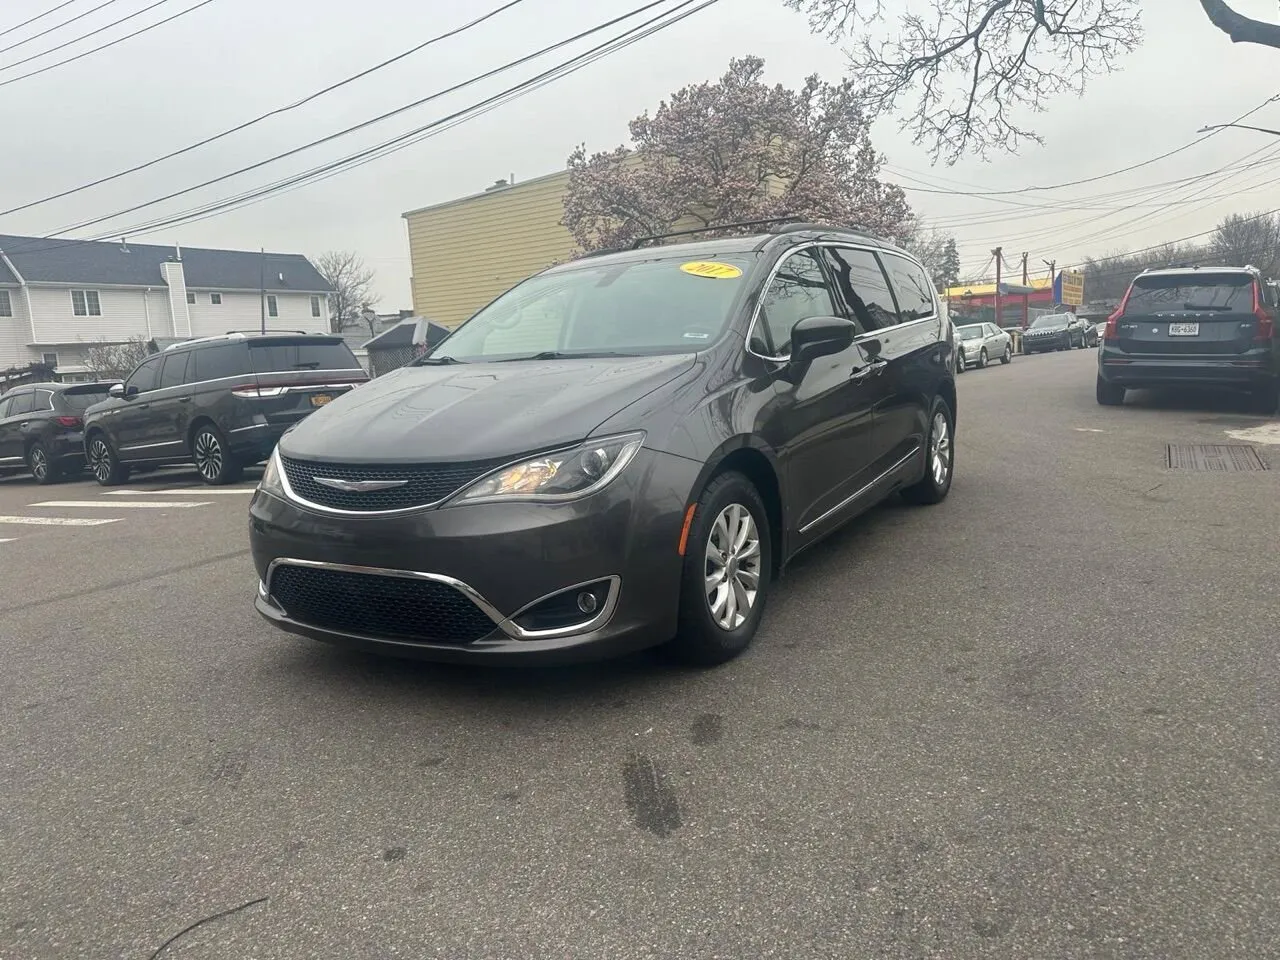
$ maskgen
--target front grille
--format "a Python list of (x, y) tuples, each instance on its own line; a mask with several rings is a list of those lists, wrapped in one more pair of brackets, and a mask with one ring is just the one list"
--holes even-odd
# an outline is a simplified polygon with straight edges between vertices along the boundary
[(455, 644), (472, 643), (494, 631), (495, 623), (466, 596), (449, 585), (432, 581), (280, 564), (272, 573), (269, 591), (291, 619), (318, 628), (374, 638)]
[[(442, 500), (501, 465), (507, 461), (478, 461), (443, 464), (358, 465), (295, 460), (281, 456), (282, 466), (291, 488), (300, 497), (314, 504), (335, 509), (364, 512), (404, 509), (429, 505)], [(338, 490), (315, 482), (316, 477), (350, 481), (381, 480), (406, 481), (403, 486), (378, 491), (352, 492)]]

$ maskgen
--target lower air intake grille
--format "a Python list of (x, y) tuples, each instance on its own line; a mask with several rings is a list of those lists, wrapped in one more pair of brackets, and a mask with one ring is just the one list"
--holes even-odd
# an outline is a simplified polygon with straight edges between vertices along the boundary
[(375, 638), (437, 643), (466, 644), (478, 640), (495, 631), (495, 623), (465, 595), (447, 584), (432, 581), (304, 567), (282, 564), (274, 570), (268, 590), (291, 619), (313, 627)]

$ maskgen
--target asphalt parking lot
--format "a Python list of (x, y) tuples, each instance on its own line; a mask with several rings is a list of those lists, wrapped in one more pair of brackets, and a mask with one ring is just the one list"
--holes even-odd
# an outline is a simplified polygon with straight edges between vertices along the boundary
[[(1141, 397), (1120, 409), (1095, 404), (1093, 350), (1025, 357), (959, 377), (958, 472), (950, 499), (934, 509), (889, 504), (850, 525), (800, 562), (778, 587), (755, 647), (739, 661), (709, 672), (675, 671), (648, 655), (575, 669), (493, 671), (382, 660), (337, 651), (271, 631), (253, 613), (245, 513), (250, 485), (213, 492), (180, 470), (138, 476), (121, 493), (81, 482), (42, 487), (21, 479), (0, 480), (0, 633), (5, 665), (0, 677), (0, 958), (149, 958), (169, 938), (202, 919), (251, 903), (189, 931), (162, 953), (165, 958), (569, 958), (1183, 958), (1280, 956), (1280, 794), (1277, 790), (1280, 446), (1256, 444), (1272, 470), (1224, 473), (1168, 469), (1165, 445), (1266, 440), (1266, 421), (1219, 397)], [(111, 521), (90, 523), (16, 522), (16, 518)]]

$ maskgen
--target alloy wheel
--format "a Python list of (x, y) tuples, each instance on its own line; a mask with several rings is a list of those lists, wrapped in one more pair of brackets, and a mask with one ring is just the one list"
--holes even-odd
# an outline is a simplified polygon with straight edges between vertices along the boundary
[(730, 503), (719, 515), (711, 527), (705, 553), (705, 586), (707, 601), (713, 620), (722, 630), (731, 631), (741, 627), (750, 615), (757, 599), (762, 568), (760, 535), (751, 512), (742, 504)]
[(46, 455), (41, 447), (37, 446), (32, 449), (30, 454), (32, 475), (38, 481), (44, 481), (48, 474), (49, 467)]
[(111, 453), (104, 440), (100, 438), (94, 440), (89, 449), (89, 463), (90, 469), (94, 476), (99, 482), (104, 484), (109, 481), (112, 473), (112, 462)]
[(941, 488), (946, 482), (950, 469), (952, 458), (951, 438), (949, 432), (949, 426), (946, 416), (939, 410), (934, 417), (931, 433), (930, 450), (930, 465), (935, 485)]
[(194, 447), (194, 458), (197, 469), (201, 476), (207, 480), (216, 479), (222, 471), (224, 459), (222, 450), (218, 439), (211, 431), (203, 430), (196, 436)]

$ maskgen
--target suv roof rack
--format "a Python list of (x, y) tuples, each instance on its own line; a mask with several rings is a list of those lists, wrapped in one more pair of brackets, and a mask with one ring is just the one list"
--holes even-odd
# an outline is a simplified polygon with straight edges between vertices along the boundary
[(758, 220), (724, 223), (697, 228), (639, 237), (634, 240), (629, 249), (634, 250), (638, 249), (648, 242), (676, 237), (693, 235), (721, 230), (745, 227), (765, 226), (795, 222), (796, 217), (778, 217)]
[(846, 233), (855, 234), (864, 237), (879, 238), (859, 227), (814, 222), (793, 221), (773, 227), (769, 232), (773, 234), (782, 234), (805, 231), (812, 231)]
[(255, 329), (233, 330), (227, 331), (225, 335), (232, 335), (236, 334), (245, 335), (255, 334), (258, 335), (276, 333), (306, 335), (310, 335), (308, 331), (287, 329), (267, 329), (253, 328)]

